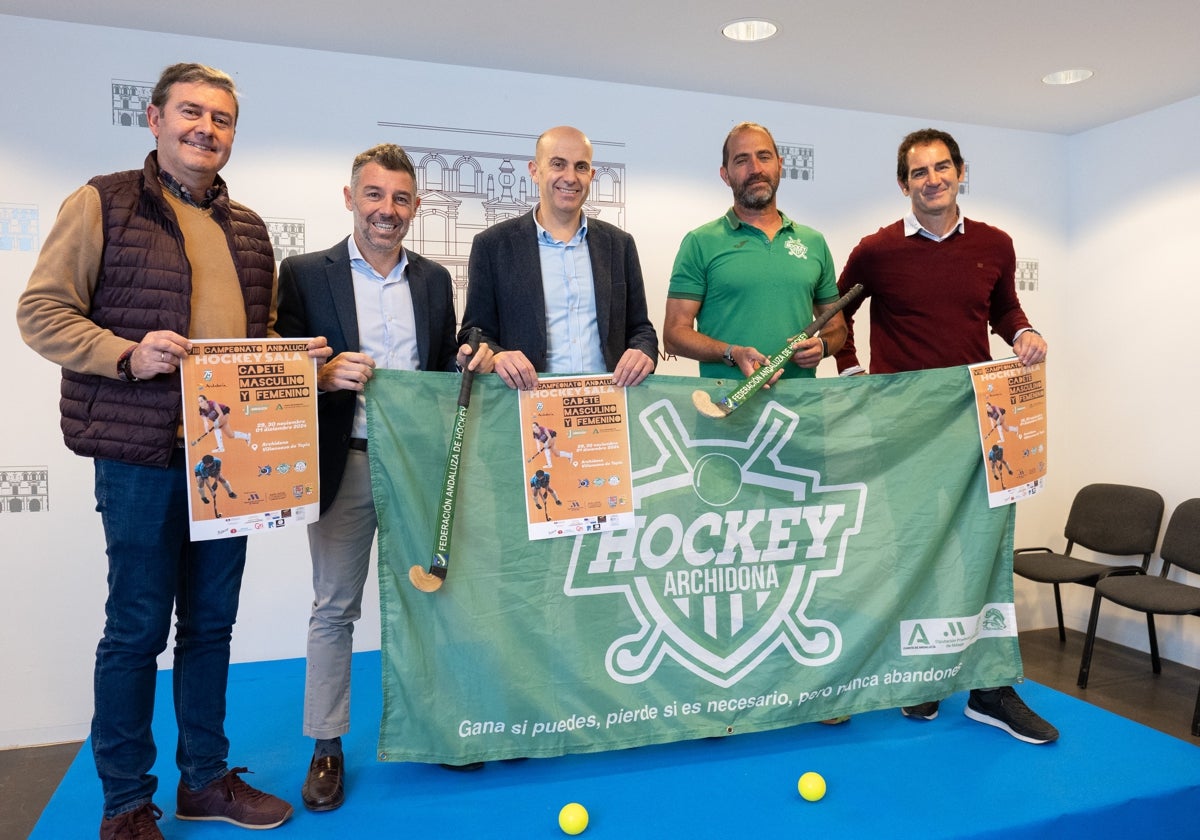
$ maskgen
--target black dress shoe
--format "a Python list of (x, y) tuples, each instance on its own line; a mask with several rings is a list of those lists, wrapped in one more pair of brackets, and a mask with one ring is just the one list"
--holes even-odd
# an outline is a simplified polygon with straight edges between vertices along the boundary
[(484, 762), (477, 761), (459, 765), (443, 763), (440, 766), (448, 770), (459, 772), (472, 772), (480, 770), (485, 766)]
[(328, 811), (340, 807), (344, 800), (343, 759), (342, 755), (328, 755), (312, 760), (302, 791), (302, 800), (307, 809), (313, 811)]

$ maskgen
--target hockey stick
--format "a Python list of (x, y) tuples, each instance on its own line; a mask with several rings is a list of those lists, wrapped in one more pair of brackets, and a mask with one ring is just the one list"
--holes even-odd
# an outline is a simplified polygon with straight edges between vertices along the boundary
[(722, 418), (732, 413), (756, 393), (782, 368), (799, 346), (822, 328), (831, 317), (860, 295), (863, 290), (861, 284), (856, 284), (844, 294), (802, 331), (788, 341), (787, 345), (771, 357), (739, 386), (715, 403), (709, 394), (701, 390), (694, 391), (692, 397), (694, 406), (703, 415), (714, 418)]
[[(465, 428), (474, 374), (468, 366), (463, 372), (446, 463), (443, 490), (438, 508), (436, 536), (432, 561), (427, 571), (419, 565), (413, 565), (409, 571), (409, 579), (413, 586), (424, 593), (438, 590), (444, 583), (448, 570), (453, 522), (455, 513), (459, 468), (462, 455)], [(480, 329), (474, 328), (469, 332), (467, 343), (472, 351), (472, 358), (479, 345)]]
[(528, 458), (526, 463), (530, 463), (536, 457), (544, 452), (548, 444), (545, 444), (540, 448), (532, 455)]
[(190, 446), (195, 446), (209, 434), (212, 430), (212, 428), (209, 428), (198, 437), (191, 441)]

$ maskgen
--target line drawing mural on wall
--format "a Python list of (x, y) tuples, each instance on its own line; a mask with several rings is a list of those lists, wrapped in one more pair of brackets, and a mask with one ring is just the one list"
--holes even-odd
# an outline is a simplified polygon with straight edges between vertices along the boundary
[(783, 168), (782, 177), (789, 180), (806, 181), (812, 181), (815, 177), (815, 150), (813, 146), (804, 144), (789, 142), (777, 142), (777, 149)]
[(269, 237), (272, 243), (276, 264), (288, 257), (305, 253), (305, 221), (300, 219), (273, 218), (264, 216), (263, 220), (267, 227)]
[[(498, 222), (528, 214), (538, 202), (537, 184), (530, 180), (528, 169), (538, 135), (388, 122), (378, 122), (380, 127), (403, 130), (404, 136), (397, 140), (413, 160), (421, 204), (404, 244), (447, 268), (453, 280), (456, 313), (460, 321), (466, 300), (467, 266), (474, 235)], [(626, 229), (626, 168), (621, 157), (626, 144), (592, 138), (594, 175), (583, 209), (587, 217), (605, 221)], [(467, 146), (460, 135), (469, 135), (477, 145)]]
[(30, 466), (28, 467), (0, 467), (0, 514), (17, 513), (41, 513), (49, 510), (48, 483), (48, 468), (44, 466)]
[(112, 79), (111, 84), (113, 126), (148, 128), (146, 111), (151, 99), (154, 83), (150, 82)]
[(1039, 284), (1039, 264), (1037, 259), (1018, 257), (1016, 261), (1015, 278), (1018, 291), (1037, 291)]
[(28, 204), (0, 203), (0, 251), (34, 252), (40, 249), (39, 209), (37, 205)]

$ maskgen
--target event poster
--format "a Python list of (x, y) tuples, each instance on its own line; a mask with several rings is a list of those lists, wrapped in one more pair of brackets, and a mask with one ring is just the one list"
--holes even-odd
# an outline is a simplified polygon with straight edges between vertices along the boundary
[(520, 392), (521, 455), (524, 461), (526, 521), (530, 540), (575, 536), (581, 533), (607, 531), (631, 527), (633, 512), (630, 473), (630, 453), (627, 397), (625, 389), (614, 385), (611, 374), (579, 377), (541, 377), (536, 388)]
[(316, 363), (307, 353), (307, 340), (287, 339), (268, 340), (214, 339), (194, 341), (181, 371), (185, 445), (189, 466), (191, 539), (204, 540), (247, 535), (315, 521), (319, 514), (317, 454)]
[(1033, 495), (1043, 489), (1047, 466), (1046, 386), (1044, 362), (1027, 367), (1015, 358), (969, 366), (979, 423), (990, 507), (998, 507)]

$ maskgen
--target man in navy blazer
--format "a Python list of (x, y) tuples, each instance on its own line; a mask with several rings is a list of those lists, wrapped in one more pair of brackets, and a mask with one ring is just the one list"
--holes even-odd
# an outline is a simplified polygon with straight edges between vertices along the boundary
[(658, 336), (649, 318), (639, 260), (633, 237), (613, 225), (586, 217), (582, 210), (594, 174), (591, 143), (580, 130), (562, 125), (540, 135), (528, 170), (539, 191), (539, 203), (529, 214), (498, 223), (475, 236), (470, 256), (468, 293), (460, 338), (472, 327), (478, 327), (495, 354), (495, 370), (511, 388), (531, 388), (537, 383), (537, 373), (589, 373), (611, 371), (618, 386), (636, 385), (654, 370), (658, 356)]
[(317, 741), (301, 796), (306, 807), (314, 811), (333, 810), (344, 802), (343, 758), (340, 737), (348, 731), (353, 622), (361, 616), (361, 603), (377, 521), (370, 487), (364, 388), (376, 368), (454, 371), (456, 363), (485, 373), (492, 369), (492, 351), (483, 343), (471, 359), (469, 347), (455, 345), (455, 321), (450, 274), (443, 267), (403, 248), (402, 242), (419, 205), (412, 162), (401, 147), (385, 143), (356, 156), (344, 198), (353, 215), (353, 235), (327, 250), (289, 258), (280, 265), (277, 330), (281, 336), (325, 336), (334, 354), (318, 371), (318, 403), (321, 518), (307, 528), (313, 565), (314, 598), (308, 636), (303, 732)]
[[(340, 485), (351, 446), (355, 408), (376, 364), (362, 356), (349, 249), (350, 236), (328, 249), (287, 258), (280, 265), (278, 330), (282, 336), (325, 335), (335, 356), (321, 368), (322, 390), (319, 401), (319, 459), (322, 514), (332, 505)], [(455, 323), (450, 276), (444, 267), (407, 249), (407, 277), (413, 300), (420, 370), (454, 371), (456, 362)]]

